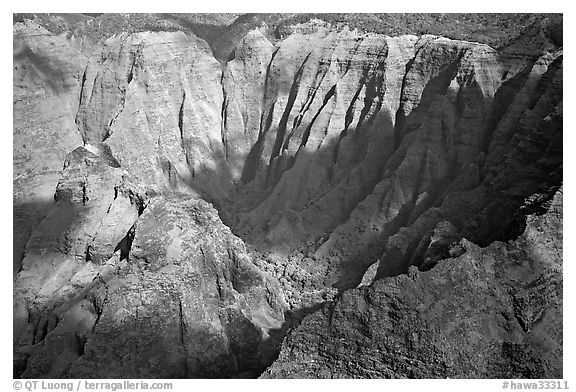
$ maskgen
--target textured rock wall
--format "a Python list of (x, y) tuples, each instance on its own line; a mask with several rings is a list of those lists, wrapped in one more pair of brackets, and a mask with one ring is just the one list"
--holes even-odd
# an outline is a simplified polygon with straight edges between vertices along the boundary
[(171, 377), (255, 377), (270, 363), (276, 353), (276, 336), (270, 336), (282, 327), (286, 305), (275, 281), (255, 266), (246, 252), (243, 242), (221, 223), (216, 211), (206, 201), (188, 196), (151, 198), (125, 171), (110, 166), (102, 159), (81, 147), (70, 153), (56, 193), (56, 206), (28, 241), (25, 256), (14, 289), (14, 325), (15, 371), (18, 377)]
[(158, 190), (165, 188), (176, 190), (182, 187), (197, 189), (220, 198), (229, 190), (228, 169), (222, 170), (224, 157), (221, 139), (221, 111), (223, 96), (220, 83), (221, 71), (219, 63), (211, 56), (210, 50), (205, 41), (179, 33), (142, 33), (130, 35), (124, 34), (106, 41), (100, 52), (93, 55), (84, 73), (82, 93), (77, 118), (79, 129), (85, 142), (93, 145), (119, 165), (132, 173), (138, 180)]
[[(555, 313), (543, 324), (552, 331), (533, 334), (525, 329), (533, 309), (520, 306), (518, 322), (489, 313), (488, 320), (471, 305), (482, 297), (509, 316), (511, 299), (523, 294), (504, 290), (515, 279), (510, 257), (497, 252), (512, 245), (497, 244), (486, 250), (477, 247), (527, 234), (525, 215), (540, 212), (562, 183), (562, 49), (541, 24), (516, 43), (499, 52), (485, 45), (430, 36), (387, 37), (319, 27), (293, 34), (273, 45), (256, 29), (241, 39), (231, 60), (221, 66), (203, 40), (180, 32), (123, 34), (107, 39), (86, 59), (66, 40), (29, 23), (15, 25), (17, 41), (14, 76), (15, 225), (23, 234), (15, 237), (14, 323), (15, 375), (29, 377), (97, 376), (108, 377), (234, 377), (258, 375), (275, 357), (279, 340), (291, 325), (338, 293), (361, 284), (371, 286), (347, 292), (313, 315), (285, 342), (285, 350), (269, 376), (304, 376), (311, 369), (322, 370), (323, 377), (556, 376), (560, 370), (558, 349), (561, 274), (541, 284)], [(410, 356), (399, 368), (392, 364), (403, 335), (380, 312), (388, 305), (409, 323), (420, 323), (417, 300), (428, 289), (462, 312), (470, 311), (482, 336), (461, 351), (485, 364), (472, 375), (455, 362), (455, 347), (441, 348), (443, 334), (454, 343), (471, 336), (445, 330), (444, 312), (431, 309), (432, 329), (416, 334), (422, 345), (407, 346), (433, 362), (415, 366)], [(382, 358), (367, 354), (352, 365), (341, 362), (349, 353), (333, 343), (348, 333), (371, 350), (383, 339)], [(432, 276), (480, 289), (478, 298), (454, 299), (447, 294), (456, 288), (423, 279)], [(321, 338), (305, 328), (317, 329), (335, 309), (342, 309), (341, 331)], [(518, 266), (521, 279), (536, 279), (549, 264)], [(295, 363), (308, 355), (320, 364), (307, 370)], [(552, 342), (541, 356), (535, 355), (540, 339)], [(39, 195), (48, 203), (25, 207)], [(541, 250), (528, 251), (530, 260), (538, 261)], [(391, 332), (389, 341), (372, 328)], [(530, 243), (519, 239), (514, 246), (522, 249)], [(394, 308), (399, 301), (405, 303), (406, 312)], [(408, 272), (411, 277), (388, 278)]]
[[(246, 240), (262, 249), (286, 255), (311, 245), (319, 268), (324, 270), (324, 284), (345, 288), (357, 285), (367, 267), (379, 258), (403, 259), (381, 266), (382, 274), (405, 272), (418, 239), (442, 220), (448, 220), (473, 241), (490, 242), (493, 229), (511, 218), (501, 211), (514, 211), (522, 200), (538, 190), (534, 185), (560, 166), (558, 121), (547, 120), (556, 131), (540, 136), (542, 144), (552, 144), (547, 168), (529, 164), (527, 186), (512, 196), (501, 192), (516, 175), (514, 167), (502, 173), (502, 156), (526, 154), (518, 149), (517, 140), (555, 111), (561, 113), (561, 50), (534, 44), (530, 52), (512, 48), (502, 53), (483, 45), (430, 36), (389, 38), (346, 31), (336, 33), (320, 28), (313, 34), (295, 33), (274, 47), (257, 29), (246, 35), (222, 72), (201, 40), (178, 33), (142, 33), (109, 39), (98, 56), (92, 58), (86, 69), (77, 121), (86, 142), (96, 146), (113, 161), (156, 189), (196, 192), (215, 203), (227, 224)], [(472, 198), (481, 200), (473, 210), (453, 207), (467, 197), (455, 194), (474, 189)], [(475, 218), (474, 223), (467, 222), (496, 195), (499, 203), (482, 212), (498, 219)], [(397, 250), (389, 238), (399, 235), (405, 249)]]
[(264, 374), (264, 378), (519, 378), (562, 377), (562, 194), (559, 190), (545, 215), (530, 215), (525, 232), (516, 240), (508, 243), (496, 242), (483, 249), (464, 239), (454, 244), (452, 250), (462, 255), (443, 259), (431, 271), (421, 272), (413, 266), (406, 275), (381, 279), (369, 286), (346, 291), (338, 300), (309, 316), (294, 330), (289, 332), (283, 344), (280, 356)]
[(51, 34), (46, 29), (31, 22), (24, 24), (16, 24), (13, 31), (13, 168), (14, 175), (13, 182), (14, 223), (13, 228), (13, 272), (15, 276), (20, 267), (25, 245), (33, 229), (46, 215), (52, 206), (54, 190), (67, 154), (82, 143), (74, 118), (78, 105), (81, 73), (88, 59), (75, 49), (65, 38)]

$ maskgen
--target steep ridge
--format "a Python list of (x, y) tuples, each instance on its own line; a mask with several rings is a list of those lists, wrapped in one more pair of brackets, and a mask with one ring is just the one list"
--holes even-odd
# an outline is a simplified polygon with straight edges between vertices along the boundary
[(378, 280), (369, 286), (346, 291), (338, 301), (307, 317), (296, 329), (289, 332), (283, 344), (280, 356), (264, 374), (264, 378), (518, 378), (562, 377), (562, 245), (557, 242), (562, 236), (562, 192), (558, 191), (545, 214), (529, 216), (525, 232), (514, 241), (504, 243), (496, 241), (486, 248), (481, 248), (464, 239), (454, 244), (449, 255), (430, 271), (422, 272), (412, 266), (407, 274)]
[[(296, 32), (273, 45), (260, 30), (251, 31), (238, 43), (233, 58), (222, 67), (203, 40), (180, 32), (121, 34), (105, 41), (81, 66), (68, 71), (76, 84), (60, 96), (73, 106), (63, 108), (63, 118), (38, 133), (44, 135), (73, 119), (75, 126), (55, 135), (57, 151), (69, 152), (62, 174), (30, 173), (55, 194), (56, 203), (45, 206), (47, 217), (28, 237), (21, 269), (14, 283), (15, 339), (15, 374), (30, 377), (95, 376), (232, 377), (257, 375), (274, 360), (280, 339), (290, 325), (336, 296), (335, 307), (347, 298), (337, 294), (361, 284), (383, 285), (382, 278), (420, 269), (427, 270), (446, 257), (472, 257), (477, 245), (512, 239), (524, 232), (526, 215), (540, 210), (562, 184), (562, 47), (549, 25), (536, 25), (530, 36), (500, 51), (481, 44), (430, 36), (391, 37), (318, 27)], [(25, 123), (14, 131), (18, 138), (33, 122), (15, 103), (15, 116)], [(31, 53), (39, 53), (56, 37), (43, 31)], [(15, 26), (32, 37), (39, 27), (30, 22)], [(34, 154), (39, 146), (18, 147), (14, 150)], [(552, 365), (538, 374), (557, 374), (559, 367)], [(35, 105), (47, 105), (52, 96), (41, 96)], [(112, 354), (106, 354), (111, 338), (117, 343)], [(379, 376), (410, 376), (385, 370)], [(62, 46), (71, 52), (74, 46), (63, 38)], [(171, 358), (160, 367), (155, 358)], [(62, 54), (48, 51), (55, 62)], [(433, 370), (411, 376), (433, 376)]]
[[(381, 257), (380, 275), (392, 275), (405, 272), (410, 264), (421, 263), (417, 254), (410, 262), (418, 241), (430, 239), (430, 233), (440, 221), (448, 220), (474, 242), (485, 243), (507, 236), (517, 208), (533, 193), (557, 186), (561, 181), (561, 110), (562, 50), (549, 51), (554, 45), (530, 51), (530, 55), (510, 60), (513, 47), (502, 55), (487, 46), (426, 36), (418, 40), (410, 37), (382, 40), (360, 39), (358, 53), (346, 46), (354, 34), (339, 33), (337, 43), (346, 48), (340, 55), (329, 34), (305, 59), (301, 71), (295, 71), (286, 103), (274, 95), (271, 125), (265, 124), (264, 131), (278, 127), (272, 138), (275, 144), (261, 136), (255, 147), (262, 150), (261, 169), (256, 168), (253, 180), (242, 187), (255, 201), (253, 187), (263, 189), (257, 193), (269, 195), (254, 208), (245, 206), (239, 213), (242, 236), (249, 242), (283, 256), (295, 248), (312, 257), (293, 257), (299, 265), (312, 270), (316, 277), (323, 274), (322, 285), (334, 285), (342, 289), (356, 286), (369, 264)], [(272, 76), (276, 65), (280, 63), (291, 38), (281, 43), (269, 68)], [(520, 140), (538, 140), (540, 155), (530, 151), (532, 145)], [(519, 176), (527, 179), (511, 191)], [(310, 62), (318, 55), (331, 58)], [(354, 64), (365, 66), (361, 74)], [(312, 78), (306, 78), (308, 68), (312, 69)], [(376, 55), (365, 59), (365, 53)], [(342, 66), (342, 75), (335, 70)], [(371, 42), (381, 46), (369, 47)]]
[(275, 281), (256, 267), (247, 255), (244, 245), (219, 219), (216, 211), (206, 202), (188, 195), (151, 197), (123, 170), (109, 166), (105, 161), (80, 146), (70, 154), (56, 192), (56, 206), (28, 241), (24, 260), (14, 287), (14, 325), (15, 373), (20, 377), (158, 377), (162, 378), (256, 376), (274, 359), (276, 341), (269, 336), (282, 326), (286, 305)]
[(13, 235), (13, 246), (14, 252), (13, 269), (14, 277), (18, 271), (23, 255), (24, 248), (33, 228), (44, 218), (52, 206), (54, 190), (67, 154), (75, 148), (82, 145), (73, 116), (77, 111), (81, 74), (88, 59), (72, 47), (66, 39), (52, 34), (41, 26), (29, 22), (24, 24), (15, 24), (13, 34), (14, 57), (13, 66), (13, 169), (14, 173), (13, 188), (14, 218)]
[(224, 156), (220, 130), (223, 95), (220, 84), (221, 72), (219, 63), (211, 56), (209, 48), (204, 41), (179, 33), (141, 33), (130, 35), (124, 34), (106, 41), (100, 52), (92, 57), (85, 71), (84, 82), (76, 121), (85, 143), (89, 144), (134, 175), (138, 181), (147, 184), (153, 189), (196, 189), (218, 199), (229, 192), (230, 184), (225, 170), (217, 176), (211, 175), (210, 170), (216, 171), (223, 164)]

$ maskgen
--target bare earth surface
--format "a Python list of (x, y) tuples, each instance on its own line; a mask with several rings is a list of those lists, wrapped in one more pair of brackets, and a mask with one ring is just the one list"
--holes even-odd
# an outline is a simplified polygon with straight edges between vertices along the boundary
[[(563, 77), (562, 18), (555, 15), (518, 19), (510, 28), (523, 31), (505, 42), (492, 29), (482, 38), (468, 30), (447, 32), (458, 40), (430, 34), (401, 35), (355, 29), (353, 13), (343, 22), (321, 17), (305, 22), (293, 16), (157, 15), (23, 16), (14, 25), (14, 184), (14, 376), (31, 378), (98, 377), (102, 378), (273, 377), (562, 378), (562, 187)], [(397, 22), (374, 16), (391, 28)]]

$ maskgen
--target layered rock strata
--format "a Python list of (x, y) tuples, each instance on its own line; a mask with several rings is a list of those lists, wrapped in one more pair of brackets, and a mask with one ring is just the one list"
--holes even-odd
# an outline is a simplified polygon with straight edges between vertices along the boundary
[[(419, 269), (426, 275), (460, 273), (443, 259), (460, 257), (471, 263), (492, 241), (513, 239), (525, 231), (527, 214), (541, 211), (562, 183), (562, 49), (542, 26), (500, 52), (485, 45), (431, 36), (390, 37), (317, 27), (305, 33), (297, 31), (274, 45), (258, 30), (250, 31), (237, 46), (233, 57), (222, 67), (204, 40), (178, 32), (123, 34), (107, 39), (86, 59), (70, 43), (30, 22), (15, 25), (15, 38), (25, 43), (15, 50), (15, 92), (15, 222), (30, 221), (15, 238), (15, 330), (15, 372), (27, 377), (100, 376), (132, 376), (175, 377), (255, 376), (273, 361), (280, 338), (291, 324), (343, 291), (330, 310), (353, 295), (344, 291), (362, 284), (381, 301), (391, 277)], [(475, 376), (431, 367), (421, 371), (386, 368), (386, 359), (377, 376)], [(550, 349), (550, 362), (528, 376), (558, 374), (557, 344)], [(491, 348), (500, 340), (534, 349), (533, 342), (488, 334)], [(511, 272), (504, 257), (494, 256), (494, 268), (502, 270), (504, 287)], [(336, 370), (326, 376), (365, 376), (369, 373)], [(501, 374), (521, 375), (504, 360)], [(62, 70), (63, 87), (54, 83), (53, 69)], [(273, 371), (270, 375), (302, 375), (302, 370)], [(111, 339), (117, 343), (112, 357), (103, 350)], [(487, 377), (492, 370), (486, 368), (475, 375)], [(481, 294), (497, 298), (500, 289)], [(326, 309), (305, 320), (323, 317)], [(44, 159), (49, 169), (38, 171)], [(27, 199), (37, 203), (26, 210)], [(526, 268), (523, 277), (537, 273)]]

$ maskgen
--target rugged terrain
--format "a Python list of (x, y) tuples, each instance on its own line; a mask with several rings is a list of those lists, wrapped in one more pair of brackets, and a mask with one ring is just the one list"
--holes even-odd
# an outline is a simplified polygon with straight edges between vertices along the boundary
[(41, 18), (14, 23), (14, 368), (17, 377), (258, 377), (271, 364), (264, 377), (523, 377), (554, 378), (562, 376), (562, 19), (552, 15), (530, 23), (519, 37), (501, 48), (431, 35), (390, 36), (331, 26), (318, 20), (292, 26), (288, 35), (272, 40), (263, 26), (242, 34), (227, 61), (215, 55), (215, 46), (187, 31), (125, 32), (90, 44), (64, 31), (58, 35), (43, 26)]
[(558, 192), (548, 211), (542, 216), (531, 215), (524, 233), (514, 241), (503, 243), (497, 241), (483, 249), (465, 239), (452, 244), (448, 255), (429, 271), (421, 272), (411, 266), (408, 274), (380, 279), (372, 285), (346, 291), (339, 299), (303, 320), (301, 325), (289, 334), (283, 345), (280, 358), (265, 372), (264, 377), (300, 378), (388, 378), (392, 377), (421, 378), (523, 378), (562, 377), (562, 248), (558, 241), (562, 233), (562, 193)]

